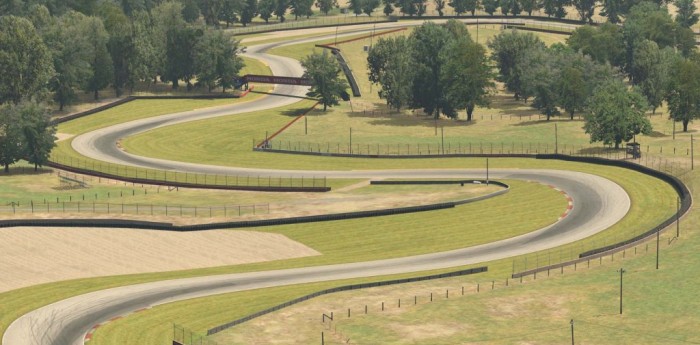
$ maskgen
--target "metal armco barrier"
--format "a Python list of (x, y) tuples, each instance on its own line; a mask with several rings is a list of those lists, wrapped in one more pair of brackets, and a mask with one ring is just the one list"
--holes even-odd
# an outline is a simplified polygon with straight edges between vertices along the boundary
[(304, 301), (320, 296), (338, 292), (384, 286), (431, 280), (452, 277), (468, 275), (480, 273), (488, 271), (488, 267), (484, 266), (475, 268), (440, 274), (393, 280), (342, 286), (334, 288), (318, 291), (295, 299), (250, 315), (223, 325), (218, 326), (208, 330), (206, 335), (212, 335), (232, 327), (273, 312)]

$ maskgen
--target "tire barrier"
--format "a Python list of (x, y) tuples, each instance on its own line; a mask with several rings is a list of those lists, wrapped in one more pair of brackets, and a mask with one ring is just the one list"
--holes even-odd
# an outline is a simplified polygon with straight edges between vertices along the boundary
[(488, 267), (484, 266), (475, 268), (439, 274), (409, 278), (368, 283), (348, 285), (318, 291), (286, 302), (233, 321), (213, 328), (207, 331), (207, 336), (215, 334), (232, 327), (243, 323), (264, 315), (274, 312), (292, 305), (309, 300), (313, 298), (328, 294), (346, 291), (393, 285), (453, 277), (462, 276), (480, 273), (488, 271)]

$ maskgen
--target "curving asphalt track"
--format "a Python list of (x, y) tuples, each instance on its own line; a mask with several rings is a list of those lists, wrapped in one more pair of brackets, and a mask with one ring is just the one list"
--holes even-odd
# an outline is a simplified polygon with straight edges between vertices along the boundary
[[(625, 216), (630, 206), (629, 197), (619, 185), (602, 177), (574, 171), (495, 169), (490, 171), (490, 177), (500, 179), (515, 179), (541, 182), (555, 186), (568, 194), (575, 200), (575, 206), (566, 218), (546, 228), (516, 237), (491, 243), (452, 251), (401, 258), (365, 262), (172, 280), (109, 289), (73, 297), (41, 308), (26, 314), (11, 324), (3, 337), (3, 345), (82, 344), (85, 335), (94, 325), (138, 309), (179, 300), (221, 293), (284, 285), (411, 272), (466, 265), (509, 257), (554, 247), (590, 236), (609, 227)], [(285, 171), (220, 167), (173, 162), (129, 155), (116, 149), (116, 140), (148, 129), (191, 120), (257, 110), (291, 103), (293, 99), (277, 96), (268, 96), (260, 100), (231, 106), (200, 110), (136, 121), (103, 129), (77, 137), (74, 141), (74, 147), (86, 156), (118, 163), (167, 169), (213, 173), (245, 173), (289, 176), (315, 174), (332, 177), (395, 178), (484, 178), (484, 171), (458, 170), (322, 171)], [(264, 49), (251, 47), (248, 54), (267, 62), (275, 74), (299, 76), (298, 65), (293, 60), (262, 55)], [(287, 86), (277, 88), (276, 93), (289, 92), (297, 95), (305, 93), (302, 89)]]

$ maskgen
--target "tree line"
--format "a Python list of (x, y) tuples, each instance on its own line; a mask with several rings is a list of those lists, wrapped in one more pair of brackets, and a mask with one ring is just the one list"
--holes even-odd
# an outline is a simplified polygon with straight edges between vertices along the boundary
[(193, 11), (188, 1), (104, 0), (45, 1), (1, 0), (0, 6), (0, 86), (0, 162), (6, 169), (19, 159), (26, 159), (37, 166), (45, 163), (54, 144), (55, 127), (50, 124), (50, 112), (46, 102), (51, 99), (62, 109), (76, 100), (78, 92), (90, 93), (97, 100), (101, 91), (111, 86), (118, 97), (127, 89), (132, 91), (138, 83), (168, 82), (176, 89), (182, 81), (188, 88), (201, 87), (211, 91), (218, 86), (224, 91), (234, 86), (234, 80), (243, 66), (243, 61), (238, 55), (238, 42), (222, 30), (205, 24), (207, 12)]
[(592, 140), (615, 145), (631, 140), (637, 134), (649, 134), (653, 128), (644, 113), (649, 110), (653, 112), (666, 101), (672, 120), (681, 122), (685, 132), (690, 121), (700, 117), (700, 55), (695, 48), (695, 40), (686, 18), (678, 14), (673, 18), (664, 6), (648, 2), (632, 6), (623, 25), (608, 23), (598, 26), (581, 26), (565, 42), (548, 47), (535, 35), (514, 30), (504, 31), (488, 41), (489, 55), (484, 47), (471, 39), (464, 25), (452, 19), (443, 26), (429, 23), (415, 29), (408, 37), (382, 38), (370, 49), (367, 59), (369, 80), (379, 86), (378, 94), (391, 107), (398, 110), (402, 108), (421, 109), (437, 119), (442, 115), (455, 119), (458, 110), (464, 109), (469, 122), (476, 106), (487, 106), (497, 81), (518, 100), (526, 101), (548, 118), (563, 113), (573, 119), (576, 113), (584, 113), (585, 123), (584, 128)]

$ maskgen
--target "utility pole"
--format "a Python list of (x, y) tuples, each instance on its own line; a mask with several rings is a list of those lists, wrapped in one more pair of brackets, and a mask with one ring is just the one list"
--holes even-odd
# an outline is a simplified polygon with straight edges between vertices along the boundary
[(445, 154), (444, 145), (444, 127), (441, 127), (441, 148), (443, 156)]
[(676, 221), (676, 228), (677, 232), (676, 234), (676, 238), (679, 238), (679, 221), (680, 203), (680, 199), (681, 198), (677, 197), (677, 204)]
[(571, 344), (574, 345), (575, 345), (574, 336), (574, 321), (572, 318), (570, 322), (571, 328)]
[(489, 161), (487, 157), (486, 160), (486, 184), (489, 185)]
[[(621, 269), (617, 271), (620, 273), (620, 316), (623, 312), (623, 274), (627, 271), (622, 268)], [(573, 328), (573, 323), (572, 326)]]
[(305, 135), (309, 134), (308, 133), (308, 123), (307, 118), (308, 120), (307, 116), (304, 116), (305, 122)]
[(349, 133), (349, 153), (352, 154), (352, 129), (350, 126)]
[(659, 256), (660, 250), (659, 252), (660, 242), (660, 229), (655, 233), (657, 234), (656, 252), (656, 268), (658, 271), (659, 267)]
[(555, 123), (555, 154), (558, 154), (558, 130), (557, 123)]
[(694, 149), (693, 134), (690, 135), (691, 139), (691, 170), (694, 170)]

